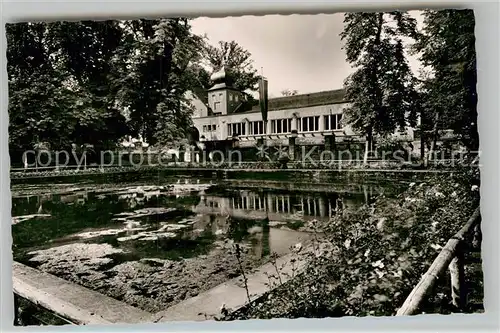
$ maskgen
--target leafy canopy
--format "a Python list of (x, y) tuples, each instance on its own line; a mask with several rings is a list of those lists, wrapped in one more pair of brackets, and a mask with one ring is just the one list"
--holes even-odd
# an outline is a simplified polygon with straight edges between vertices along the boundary
[(397, 12), (388, 13), (347, 13), (344, 17), (344, 29), (341, 35), (347, 60), (355, 69), (354, 73), (345, 80), (346, 99), (350, 101), (350, 106), (345, 109), (345, 120), (351, 125), (353, 129), (367, 135), (370, 141), (373, 134), (387, 135), (392, 133), (396, 130), (404, 130), (405, 126), (416, 123), (416, 115), (414, 103), (416, 93), (415, 86), (415, 80), (407, 61), (402, 39), (415, 36), (416, 20), (407, 13)]

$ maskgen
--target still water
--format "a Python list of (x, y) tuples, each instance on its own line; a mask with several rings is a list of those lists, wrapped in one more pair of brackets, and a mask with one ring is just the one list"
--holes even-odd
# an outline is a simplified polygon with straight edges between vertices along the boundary
[(280, 255), (288, 252), (291, 246), (306, 240), (312, 235), (300, 229), (311, 220), (325, 220), (343, 209), (352, 209), (369, 202), (378, 194), (392, 195), (398, 192), (394, 187), (360, 184), (345, 184), (301, 185), (296, 182), (220, 181), (209, 179), (162, 179), (162, 186), (150, 185), (156, 181), (148, 181), (106, 184), (84, 184), (20, 185), (12, 189), (13, 247), (15, 260), (26, 262), (31, 251), (78, 243), (87, 243), (109, 244), (127, 254), (123, 260), (138, 260), (142, 258), (178, 259), (196, 257), (206, 254), (220, 241), (245, 243), (256, 257), (262, 257), (274, 252)]

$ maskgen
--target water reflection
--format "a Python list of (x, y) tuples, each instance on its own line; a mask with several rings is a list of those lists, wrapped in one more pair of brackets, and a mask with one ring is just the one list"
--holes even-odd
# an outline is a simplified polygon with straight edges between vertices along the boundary
[(240, 191), (229, 196), (213, 195), (201, 195), (200, 203), (191, 209), (195, 212), (201, 214), (230, 215), (235, 217), (259, 219), (268, 218), (271, 220), (293, 220), (299, 217), (306, 220), (311, 219), (327, 219), (343, 209), (351, 207), (355, 207), (365, 202), (369, 202), (370, 196), (341, 195), (333, 193), (310, 193), (306, 194), (292, 193), (267, 192), (262, 193), (249, 191)]
[[(175, 193), (169, 186), (143, 186), (131, 185), (112, 190), (74, 189), (66, 193), (50, 194), (50, 188), (44, 194), (13, 198), (12, 216), (34, 215), (32, 219), (13, 225), (14, 247), (29, 248), (44, 246), (55, 246), (63, 242), (93, 242), (108, 243), (135, 254), (134, 259), (149, 257), (172, 258), (195, 256), (206, 253), (215, 247), (223, 247), (232, 242), (246, 243), (252, 254), (260, 258), (275, 252), (281, 255), (287, 253), (290, 247), (312, 236), (296, 230), (306, 222), (313, 219), (324, 220), (345, 209), (354, 208), (373, 199), (374, 190), (368, 186), (362, 186), (360, 192), (335, 193), (307, 191), (291, 191), (285, 182), (281, 190), (275, 186), (273, 190), (251, 189), (238, 189), (227, 186), (213, 190), (201, 187), (182, 193)], [(183, 180), (173, 182), (174, 186), (186, 184), (200, 185), (200, 180)], [(50, 215), (42, 221), (36, 214)]]

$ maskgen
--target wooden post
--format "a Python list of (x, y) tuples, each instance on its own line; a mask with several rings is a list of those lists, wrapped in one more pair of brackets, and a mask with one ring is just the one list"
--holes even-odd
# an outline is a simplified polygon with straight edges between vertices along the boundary
[(14, 326), (21, 326), (22, 324), (20, 320), (19, 297), (14, 293), (13, 292), (14, 300)]
[(451, 281), (451, 293), (452, 303), (457, 309), (462, 310), (465, 308), (467, 301), (467, 293), (465, 284), (464, 261), (464, 248), (463, 243), (460, 243), (457, 248), (456, 255), (451, 261), (448, 268), (449, 268)]
[(452, 293), (460, 296), (460, 300), (454, 297), (454, 303), (465, 306), (466, 303), (465, 290), (463, 274), (463, 256), (463, 251), (462, 240), (466, 234), (470, 232), (480, 221), (481, 217), (479, 208), (478, 207), (466, 223), (455, 236), (448, 240), (447, 244), (443, 248), (430, 267), (410, 294), (405, 301), (402, 307), (398, 310), (396, 315), (398, 316), (415, 314), (426, 296), (431, 290), (439, 276), (445, 272), (447, 266), (449, 267), (452, 278)]

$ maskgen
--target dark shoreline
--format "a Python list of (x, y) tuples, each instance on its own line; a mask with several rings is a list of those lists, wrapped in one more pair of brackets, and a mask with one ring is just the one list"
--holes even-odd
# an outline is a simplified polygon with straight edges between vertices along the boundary
[(429, 175), (442, 173), (447, 174), (454, 171), (448, 170), (424, 169), (413, 170), (407, 169), (340, 169), (226, 169), (185, 167), (173, 168), (127, 168), (121, 170), (101, 172), (90, 170), (67, 173), (63, 172), (59, 173), (55, 172), (25, 173), (19, 172), (11, 173), (11, 185), (20, 184), (38, 184), (58, 182), (79, 182), (85, 180), (100, 182), (113, 179), (113, 181), (122, 179), (127, 180), (131, 178), (152, 176), (165, 177), (171, 176), (211, 178), (216, 179), (268, 179), (272, 180), (283, 179), (304, 179), (330, 181), (338, 179), (372, 178), (378, 180), (384, 179), (405, 180), (423, 179)]

